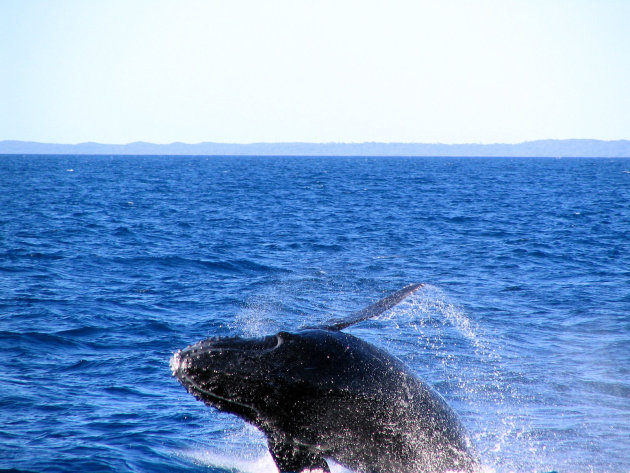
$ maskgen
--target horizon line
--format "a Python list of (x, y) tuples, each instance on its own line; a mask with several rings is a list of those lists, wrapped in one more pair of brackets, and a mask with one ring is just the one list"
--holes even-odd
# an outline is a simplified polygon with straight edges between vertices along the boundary
[(123, 144), (112, 144), (93, 142), (85, 142), (74, 144), (63, 144), (13, 140), (0, 141), (0, 155), (116, 155), (233, 156), (380, 156), (453, 157), (457, 156), (480, 157), (616, 157), (630, 158), (630, 140), (564, 139), (549, 139), (511, 143), (469, 143), (465, 144), (385, 142), (363, 142), (359, 143), (341, 142), (314, 143), (310, 142), (279, 142), (239, 143), (202, 142), (198, 143), (173, 142), (164, 144), (139, 141)]
[(254, 145), (284, 145), (288, 144), (319, 145), (363, 145), (367, 144), (388, 145), (430, 145), (453, 146), (481, 146), (504, 145), (521, 145), (530, 143), (547, 142), (568, 142), (583, 141), (607, 143), (624, 142), (630, 142), (630, 138), (609, 139), (587, 138), (538, 138), (514, 142), (461, 142), (401, 141), (258, 141), (244, 142), (210, 141), (189, 142), (185, 141), (158, 142), (139, 140), (123, 143), (118, 143), (98, 141), (60, 142), (30, 140), (10, 139), (0, 140), (0, 143), (17, 143), (59, 146), (98, 145), (109, 146), (125, 146), (137, 144), (143, 144), (159, 146), (178, 145), (191, 145), (189, 146), (208, 144), (245, 146)]

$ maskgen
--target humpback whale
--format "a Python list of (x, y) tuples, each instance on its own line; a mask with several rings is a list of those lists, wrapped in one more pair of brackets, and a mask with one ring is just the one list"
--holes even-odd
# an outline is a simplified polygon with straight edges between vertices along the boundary
[(323, 325), (308, 327), (296, 332), (280, 332), (274, 335), (248, 339), (236, 337), (206, 339), (174, 353), (170, 361), (171, 372), (193, 396), (218, 410), (234, 414), (257, 427), (266, 435), (270, 452), (280, 472), (330, 471), (326, 459), (330, 459), (358, 473), (440, 473), (448, 471), (472, 472), (478, 470), (478, 462), (470, 439), (457, 415), (437, 392), (421, 380), (399, 360), (385, 351), (342, 331), (346, 327), (380, 314), (421, 288), (423, 284), (412, 284), (347, 317), (332, 319)]

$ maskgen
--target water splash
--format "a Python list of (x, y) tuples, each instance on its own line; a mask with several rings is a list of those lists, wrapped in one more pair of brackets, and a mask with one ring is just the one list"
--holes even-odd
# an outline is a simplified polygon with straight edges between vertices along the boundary
[(528, 439), (526, 433), (529, 429), (522, 412), (525, 401), (510, 380), (522, 375), (506, 371), (501, 350), (493, 341), (493, 337), (468, 316), (463, 308), (454, 303), (441, 288), (431, 285), (428, 285), (377, 319), (349, 330), (376, 345), (381, 346), (402, 359), (416, 371), (420, 377), (436, 388), (460, 414), (472, 435), (485, 468), (490, 471), (523, 471), (522, 452), (534, 457), (542, 455), (535, 444)]
[(256, 337), (261, 335), (278, 331), (277, 322), (278, 319), (277, 315), (281, 308), (279, 304), (272, 298), (265, 298), (259, 297), (255, 300), (251, 301), (240, 310), (236, 315), (233, 323), (230, 324), (230, 329), (242, 334), (245, 337)]
[(393, 309), (384, 314), (382, 320), (392, 320), (398, 329), (407, 328), (400, 325), (411, 323), (412, 328), (422, 327), (426, 322), (441, 318), (457, 329), (466, 338), (478, 345), (480, 340), (477, 335), (478, 327), (466, 315), (462, 309), (451, 302), (443, 291), (435, 285), (426, 284), (421, 290), (406, 299)]
[[(508, 371), (501, 347), (497, 347), (492, 334), (477, 323), (439, 287), (427, 284), (423, 289), (375, 319), (350, 327), (348, 331), (396, 355), (415, 370), (419, 376), (437, 389), (461, 415), (473, 438), (485, 468), (489, 471), (526, 471), (526, 465), (537, 470), (544, 468), (545, 462), (541, 459), (548, 452), (532, 438), (524, 413), (526, 401), (516, 388), (513, 381), (523, 375)], [(281, 303), (282, 293), (296, 293), (287, 286), (274, 286), (273, 290), (250, 301), (236, 317), (233, 327), (245, 336), (255, 336), (288, 328), (279, 322), (295, 325), (298, 317)], [(253, 468), (256, 473), (264, 473), (258, 458), (239, 468)]]

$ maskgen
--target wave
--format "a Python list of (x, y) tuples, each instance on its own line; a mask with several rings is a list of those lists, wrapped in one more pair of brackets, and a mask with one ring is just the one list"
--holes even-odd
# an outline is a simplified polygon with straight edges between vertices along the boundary
[(115, 257), (110, 259), (115, 263), (127, 266), (140, 266), (144, 267), (149, 266), (174, 269), (200, 269), (213, 271), (218, 273), (247, 274), (252, 274), (259, 273), (263, 274), (272, 273), (286, 273), (291, 272), (285, 268), (258, 263), (248, 259), (219, 260), (199, 258), (195, 258), (170, 255), (171, 256), (146, 256), (126, 258), (124, 257)]

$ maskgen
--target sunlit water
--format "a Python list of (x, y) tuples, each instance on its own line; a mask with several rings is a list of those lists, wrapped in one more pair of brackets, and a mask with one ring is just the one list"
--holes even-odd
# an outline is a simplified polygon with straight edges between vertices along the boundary
[(237, 334), (250, 336), (295, 329), (359, 309), (410, 282), (426, 282), (428, 287), (377, 320), (363, 322), (348, 331), (397, 355), (448, 400), (470, 431), (485, 466), (497, 472), (630, 472), (630, 159), (324, 158), (41, 157), (1, 156), (0, 165), (0, 468), (31, 471), (238, 472), (275, 472), (261, 434), (234, 417), (214, 411), (197, 402), (171, 377), (168, 362), (172, 352), (207, 336)]

